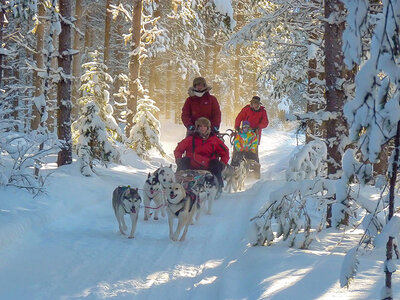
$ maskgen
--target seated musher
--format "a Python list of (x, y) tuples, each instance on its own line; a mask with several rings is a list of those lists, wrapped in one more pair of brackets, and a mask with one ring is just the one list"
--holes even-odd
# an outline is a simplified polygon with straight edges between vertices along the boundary
[(223, 187), (222, 172), (229, 160), (229, 150), (222, 140), (217, 137), (214, 133), (211, 133), (211, 123), (207, 118), (201, 117), (196, 120), (194, 134), (188, 136), (179, 143), (174, 151), (175, 160), (177, 165), (177, 171), (190, 169), (197, 170), (207, 170), (217, 177), (219, 185), (219, 191), (221, 192)]
[(231, 166), (238, 166), (243, 157), (254, 160), (259, 163), (258, 152), (258, 135), (256, 131), (250, 128), (250, 122), (246, 121), (242, 121), (242, 128), (237, 131), (234, 141), (234, 146), (231, 164)]

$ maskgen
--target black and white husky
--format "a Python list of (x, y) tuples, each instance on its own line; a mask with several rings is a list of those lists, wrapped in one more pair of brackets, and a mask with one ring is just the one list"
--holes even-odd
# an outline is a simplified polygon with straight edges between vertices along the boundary
[(155, 174), (158, 174), (158, 178), (162, 187), (166, 190), (171, 184), (175, 182), (175, 174), (173, 170), (172, 169), (172, 164), (169, 165), (171, 166), (162, 166), (155, 171)]
[(163, 165), (154, 172), (154, 174), (157, 174), (161, 185), (164, 205), (166, 205), (166, 197), (167, 189), (172, 183), (176, 182), (175, 179), (175, 174), (173, 170), (172, 169), (172, 164), (169, 165), (171, 166), (163, 166)]
[[(176, 241), (179, 239), (179, 241), (184, 241), (190, 224), (197, 210), (197, 200), (196, 195), (186, 191), (183, 186), (179, 183), (174, 183), (168, 188), (167, 197), (167, 209), (169, 228), (169, 236), (171, 240)], [(173, 229), (174, 218), (178, 219), (178, 223), (175, 232)], [(182, 229), (184, 229), (181, 237), (179, 238)]]
[(150, 209), (154, 211), (154, 220), (158, 220), (158, 214), (160, 210), (163, 217), (165, 217), (165, 209), (163, 193), (161, 183), (160, 184), (158, 173), (153, 174), (149, 173), (144, 185), (143, 190), (143, 200), (145, 208), (144, 209), (144, 220), (148, 220), (150, 215)]
[(118, 186), (113, 192), (112, 200), (112, 204), (116, 218), (118, 222), (120, 232), (125, 235), (125, 231), (127, 228), (124, 218), (125, 214), (129, 214), (131, 219), (132, 224), (130, 233), (129, 238), (134, 238), (139, 211), (140, 207), (141, 199), (137, 188), (131, 188), (128, 186)]
[(214, 200), (217, 198), (219, 185), (216, 176), (210, 173), (207, 173), (204, 177), (204, 182), (203, 186), (207, 196), (206, 195), (207, 211), (206, 209), (207, 214), (211, 214), (212, 212), (212, 208)]

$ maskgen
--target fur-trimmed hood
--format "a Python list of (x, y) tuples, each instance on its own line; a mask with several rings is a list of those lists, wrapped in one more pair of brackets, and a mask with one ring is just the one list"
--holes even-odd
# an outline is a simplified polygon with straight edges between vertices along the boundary
[(207, 87), (202, 91), (201, 92), (197, 91), (196, 91), (194, 87), (190, 87), (188, 90), (188, 93), (190, 97), (197, 96), (197, 97), (201, 97), (206, 93), (208, 92), (213, 88), (209, 86), (205, 86)]

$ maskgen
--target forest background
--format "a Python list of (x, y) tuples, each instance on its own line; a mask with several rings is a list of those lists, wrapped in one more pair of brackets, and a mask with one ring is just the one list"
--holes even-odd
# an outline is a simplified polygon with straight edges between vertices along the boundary
[[(395, 219), (400, 136), (400, 70), (400, 1), (393, 0), (377, 1), (316, 1), (257, 1), (203, 0), (181, 1), (133, 0), (129, 1), (1, 0), (0, 23), (0, 151), (0, 185), (25, 188), (35, 194), (44, 190), (45, 182), (41, 169), (46, 157), (56, 153), (58, 166), (72, 163), (74, 153), (80, 162), (82, 175), (92, 176), (97, 163), (118, 162), (123, 147), (134, 150), (139, 157), (146, 159), (152, 147), (165, 155), (159, 142), (160, 120), (172, 120), (179, 124), (181, 107), (193, 78), (200, 75), (206, 78), (220, 102), (224, 124), (230, 128), (238, 111), (255, 94), (260, 95), (268, 111), (272, 126), (283, 126), (285, 118), (297, 121), (306, 136), (304, 163), (294, 167), (290, 180), (296, 182), (291, 191), (293, 197), (306, 201), (310, 194), (321, 199), (326, 211), (321, 227), (355, 226), (352, 220), (356, 206), (366, 210), (366, 235), (360, 243), (373, 242), (373, 236), (383, 231), (384, 224), (392, 220), (398, 225), (400, 217)], [(386, 289), (382, 298), (391, 298), (392, 254), (398, 254), (395, 237), (391, 230), (387, 235)], [(369, 183), (381, 190), (379, 200), (373, 209), (360, 199), (356, 188)], [(307, 248), (310, 226), (305, 220), (303, 224), (291, 222), (287, 232), (306, 234), (303, 243), (293, 243), (300, 247)], [(260, 227), (257, 244), (270, 243), (270, 217)], [(345, 286), (356, 272), (356, 248), (343, 282)], [(288, 200), (287, 189), (279, 200)], [(276, 204), (270, 203), (263, 215)]]

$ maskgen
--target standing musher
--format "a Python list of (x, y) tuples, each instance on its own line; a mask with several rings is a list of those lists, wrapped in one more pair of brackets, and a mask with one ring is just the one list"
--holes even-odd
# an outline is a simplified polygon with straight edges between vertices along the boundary
[(196, 120), (201, 117), (207, 118), (211, 123), (211, 129), (212, 133), (218, 133), (221, 121), (221, 113), (219, 104), (217, 98), (209, 93), (211, 89), (211, 87), (207, 85), (205, 78), (201, 77), (198, 77), (193, 80), (193, 86), (188, 89), (189, 96), (186, 100), (183, 106), (182, 111), (181, 118), (184, 125), (187, 129), (187, 136), (194, 133)]
[[(249, 104), (242, 108), (235, 120), (235, 128), (238, 133), (241, 129), (241, 124), (250, 127), (250, 129), (256, 133), (258, 137), (258, 145), (260, 144), (261, 136), (262, 129), (267, 127), (269, 123), (267, 113), (264, 107), (265, 106), (261, 106), (261, 99), (257, 96), (253, 96)], [(238, 153), (234, 151), (232, 158), (232, 165), (238, 165), (239, 161)], [(259, 163), (258, 151), (258, 147), (257, 147), (255, 160)]]

